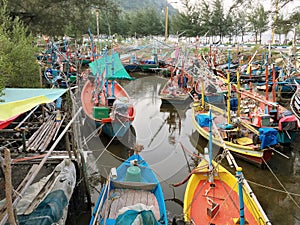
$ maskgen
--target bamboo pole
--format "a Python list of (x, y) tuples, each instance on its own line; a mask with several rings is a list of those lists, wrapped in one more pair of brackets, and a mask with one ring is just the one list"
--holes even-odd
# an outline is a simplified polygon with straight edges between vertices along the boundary
[(39, 106), (38, 104), (32, 111), (31, 109), (31, 111), (17, 126), (13, 129), (16, 131), (18, 131), (22, 124), (32, 115)]
[(5, 178), (5, 185), (6, 201), (6, 205), (8, 217), (9, 224), (12, 225), (16, 225), (16, 223), (13, 210), (12, 196), (12, 192), (11, 175), (11, 158), (9, 149), (5, 148), (4, 150), (5, 164), (4, 168)]
[[(57, 145), (64, 135), (68, 130), (71, 125), (80, 113), (82, 109), (82, 107), (80, 107), (72, 119), (67, 125), (63, 131), (60, 135), (56, 140), (49, 150), (46, 155), (40, 163), (37, 168), (32, 175), (22, 190), (13, 203), (13, 207), (17, 207), (16, 206), (21, 199), (21, 195), (22, 197), (26, 191), (33, 181), (41, 169), (44, 165), (48, 158), (51, 154)], [(8, 216), (9, 215), (5, 214), (0, 223), (0, 225), (4, 225), (6, 223)]]
[[(238, 98), (238, 104), (237, 102), (238, 106), (237, 111), (237, 116), (240, 117), (241, 107), (241, 93), (239, 92), (237, 92)], [(240, 92), (240, 72), (239, 68), (238, 68), (236, 76), (237, 76), (237, 88)]]

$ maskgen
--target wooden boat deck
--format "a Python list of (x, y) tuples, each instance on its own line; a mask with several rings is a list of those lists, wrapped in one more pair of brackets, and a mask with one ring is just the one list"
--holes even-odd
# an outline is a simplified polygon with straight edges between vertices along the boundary
[[(199, 181), (199, 183), (194, 193), (194, 197), (190, 207), (191, 207), (190, 221), (191, 220), (195, 222), (193, 223), (198, 225), (205, 224), (235, 224), (234, 221), (235, 219), (239, 218), (239, 196), (235, 191), (231, 191), (231, 188), (225, 183), (219, 180), (214, 180), (214, 187), (211, 187), (211, 183), (210, 183), (205, 180)], [(245, 206), (245, 220), (250, 224), (258, 224), (253, 216)], [(212, 207), (212, 203), (217, 204), (213, 211)]]
[[(136, 204), (141, 203), (147, 206), (153, 206), (152, 210), (155, 217), (158, 221), (160, 218), (160, 213), (159, 209), (158, 202), (154, 194), (148, 191), (143, 190), (123, 189), (115, 189), (111, 191), (109, 201), (106, 201), (104, 205), (105, 212), (109, 211), (109, 213), (108, 218), (115, 219), (118, 217), (118, 211), (124, 207), (129, 206), (135, 205)], [(116, 197), (111, 197), (114, 196)]]

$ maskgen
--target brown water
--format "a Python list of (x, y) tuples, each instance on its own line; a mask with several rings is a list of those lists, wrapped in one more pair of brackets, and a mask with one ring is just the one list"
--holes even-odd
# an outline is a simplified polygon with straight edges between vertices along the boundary
[[(191, 152), (198, 153), (197, 149), (201, 150), (207, 145), (207, 141), (203, 140), (196, 132), (191, 121), (191, 111), (188, 104), (178, 106), (162, 105), (158, 93), (167, 80), (167, 79), (153, 75), (147, 76), (141, 74), (135, 75), (137, 79), (129, 82), (122, 82), (122, 84), (132, 98), (136, 111), (136, 116), (132, 125), (136, 138), (137, 143), (143, 145), (145, 149), (140, 153), (156, 173), (161, 182), (165, 197), (167, 209), (170, 218), (177, 217), (182, 217), (182, 203), (186, 184), (176, 187), (171, 185), (180, 182), (188, 175), (190, 170), (195, 164), (189, 152), (183, 150), (182, 145)], [(274, 172), (274, 176), (268, 168), (263, 170), (243, 161), (237, 160), (238, 165), (242, 167), (245, 176), (265, 211), (271, 222), (276, 225), (287, 225), (300, 224), (300, 148), (298, 147), (300, 143), (300, 137), (292, 144), (291, 148), (287, 148), (283, 151), (289, 158), (289, 160), (275, 153), (269, 164), (270, 168)], [(128, 148), (124, 145), (114, 142), (110, 144), (108, 139), (104, 137), (100, 139), (95, 137), (87, 144), (93, 153), (90, 162), (89, 169), (93, 171), (100, 171), (93, 176), (95, 183), (95, 188), (92, 188), (94, 201), (97, 197), (100, 189), (96, 185), (101, 176), (106, 177), (111, 167), (117, 167), (121, 162), (120, 158), (125, 159), (128, 154)], [(292, 199), (288, 194), (279, 192), (271, 189), (276, 189), (283, 190), (283, 187), (279, 184), (278, 180), (281, 182), (285, 189), (292, 193), (298, 194), (298, 196), (292, 195)], [(85, 135), (88, 135), (95, 127), (85, 126)], [(232, 169), (228, 167), (228, 164), (224, 158), (221, 164), (234, 173)], [(214, 150), (214, 157), (219, 153), (219, 149), (215, 145)], [(108, 151), (104, 151), (104, 146), (108, 146)], [(256, 184), (264, 185), (271, 188), (262, 187)], [(96, 167), (93, 166), (96, 159)]]

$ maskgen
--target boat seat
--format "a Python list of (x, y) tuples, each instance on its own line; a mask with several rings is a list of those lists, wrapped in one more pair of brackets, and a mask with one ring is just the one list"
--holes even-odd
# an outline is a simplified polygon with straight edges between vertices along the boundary
[(211, 218), (213, 218), (219, 210), (220, 206), (219, 204), (213, 202), (212, 205), (212, 207), (211, 208), (207, 208), (207, 215)]
[(155, 183), (146, 183), (140, 182), (122, 181), (112, 181), (114, 188), (131, 189), (138, 189), (147, 191), (151, 191), (158, 185)]
[(247, 137), (244, 137), (236, 139), (237, 144), (242, 145), (244, 146), (253, 144), (253, 140), (251, 138)]

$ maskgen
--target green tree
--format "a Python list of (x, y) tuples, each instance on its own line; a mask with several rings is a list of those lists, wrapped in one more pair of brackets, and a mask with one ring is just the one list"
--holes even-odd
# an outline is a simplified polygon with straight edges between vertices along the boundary
[(149, 34), (158, 35), (158, 34), (162, 35), (164, 32), (164, 27), (162, 23), (162, 19), (161, 17), (154, 8), (150, 8), (148, 9), (140, 10), (138, 11), (130, 17), (130, 28), (129, 32), (132, 34), (136, 34), (140, 36), (149, 35)]
[(183, 12), (177, 14), (172, 17), (172, 24), (171, 31), (174, 33), (180, 33), (184, 32), (185, 37), (186, 36), (195, 36), (199, 34), (200, 30), (199, 16), (199, 12), (197, 8), (190, 3), (190, 1), (186, 0), (182, 3), (185, 9)]
[(284, 20), (283, 15), (279, 15), (277, 19), (276, 24), (271, 25), (274, 26), (275, 26), (275, 30), (278, 35), (279, 33), (279, 40), (281, 43), (281, 37), (282, 33), (284, 35), (284, 39), (286, 39), (287, 33), (288, 35), (289, 31), (291, 31), (293, 27), (291, 21), (289, 19), (285, 19)]
[(221, 41), (226, 32), (226, 24), (224, 16), (224, 10), (222, 4), (223, 3), (219, 0), (214, 0), (212, 4), (213, 6), (212, 14), (211, 18), (212, 34), (216, 36), (219, 36), (220, 40)]
[(250, 25), (250, 32), (251, 30), (254, 32), (255, 36), (256, 44), (258, 40), (258, 35), (259, 37), (259, 43), (261, 43), (261, 37), (262, 33), (268, 30), (268, 15), (264, 8), (260, 3), (259, 6), (253, 9), (251, 13), (249, 14), (248, 15), (248, 21)]
[[(33, 34), (46, 34), (52, 36), (64, 36), (66, 28), (74, 34), (82, 33), (86, 33), (91, 23), (94, 19), (92, 12), (96, 9), (103, 9), (103, 10), (112, 5), (112, 1), (108, 0), (88, 0), (90, 1), (82, 0), (49, 0), (45, 1), (37, 0), (27, 0), (23, 1), (15, 0), (10, 0), (7, 5), (9, 14), (13, 17), (19, 17)], [(109, 7), (113, 9), (115, 7)]]
[(39, 86), (39, 74), (38, 65), (35, 56), (38, 51), (38, 49), (33, 46), (34, 40), (33, 36), (28, 34), (28, 30), (24, 26), (22, 22), (20, 22), (18, 18), (13, 19), (7, 15), (6, 9), (6, 5), (2, 4), (4, 5), (0, 12), (0, 22), (1, 26), (0, 31), (0, 59), (0, 73), (4, 79), (1, 83), (4, 83), (6, 87), (35, 87)]
[(299, 24), (300, 18), (300, 7), (299, 7), (294, 10), (294, 11), (290, 16), (289, 20), (291, 24), (294, 29), (294, 35), (293, 40), (295, 44), (297, 38), (297, 34), (299, 34), (300, 32), (300, 22)]

